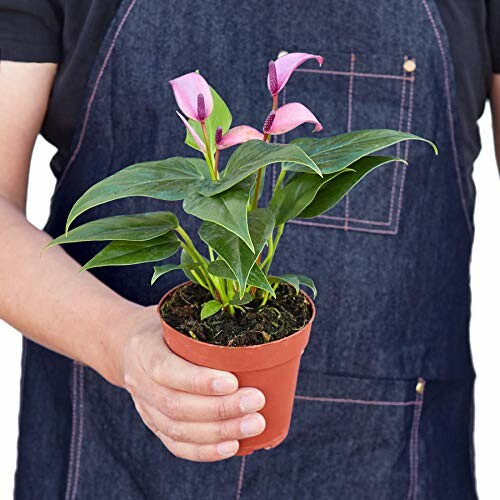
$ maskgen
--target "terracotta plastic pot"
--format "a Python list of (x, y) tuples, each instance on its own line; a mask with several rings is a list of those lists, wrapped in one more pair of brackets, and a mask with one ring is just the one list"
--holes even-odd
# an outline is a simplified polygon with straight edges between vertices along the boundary
[[(311, 320), (299, 331), (285, 338), (260, 345), (244, 347), (234, 347), (218, 346), (198, 341), (184, 335), (169, 325), (162, 318), (162, 324), (165, 341), (173, 352), (194, 364), (215, 369), (232, 372), (238, 379), (240, 387), (256, 387), (264, 393), (266, 400), (265, 407), (259, 412), (265, 417), (266, 427), (263, 433), (258, 436), (240, 440), (239, 456), (247, 455), (258, 449), (269, 449), (278, 445), (285, 439), (288, 433), (291, 419), (297, 379), (301, 356), (309, 340), (311, 327), (315, 314), (314, 304), (307, 294), (303, 293), (311, 305), (312, 313)], [(183, 283), (170, 291), (162, 299), (158, 307), (158, 313), (166, 298), (179, 288), (187, 284)]]

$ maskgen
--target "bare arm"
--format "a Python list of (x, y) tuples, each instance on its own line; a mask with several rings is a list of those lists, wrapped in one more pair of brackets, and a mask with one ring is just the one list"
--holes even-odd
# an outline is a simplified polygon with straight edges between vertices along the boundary
[(495, 74), (492, 79), (490, 91), (490, 96), (491, 106), (493, 121), (493, 130), (494, 134), (497, 165), (500, 172), (500, 74)]
[(54, 64), (35, 64), (2, 62), (0, 70), (0, 233), (2, 237), (0, 248), (0, 316), (35, 342), (90, 366), (112, 383), (125, 388), (130, 392), (144, 421), (173, 453), (182, 458), (206, 461), (220, 460), (236, 453), (239, 439), (262, 432), (265, 424), (263, 417), (255, 412), (262, 408), (265, 400), (261, 392), (250, 388), (238, 389), (237, 380), (232, 374), (199, 367), (183, 360), (171, 352), (163, 342), (158, 318), (153, 307), (144, 308), (125, 300), (87, 272), (78, 273), (80, 266), (60, 248), (50, 249), (40, 259), (40, 252), (50, 239), (48, 235), (32, 226), (24, 216), (29, 163), (34, 143), (44, 117), (56, 68)]
[(2, 62), (0, 77), (0, 213), (0, 234), (4, 235), (0, 251), (0, 287), (2, 299), (0, 303), (0, 316), (33, 340), (49, 348), (79, 361), (88, 363), (115, 384), (120, 384), (118, 367), (109, 365), (111, 358), (107, 352), (111, 348), (106, 333), (119, 314), (129, 314), (139, 308), (125, 300), (100, 283), (89, 273), (78, 273), (79, 265), (58, 248), (48, 252), (41, 259), (40, 251), (50, 240), (49, 236), (30, 225), (24, 215), (29, 162), (35, 139), (44, 117), (51, 87), (56, 68), (55, 64), (25, 64)]

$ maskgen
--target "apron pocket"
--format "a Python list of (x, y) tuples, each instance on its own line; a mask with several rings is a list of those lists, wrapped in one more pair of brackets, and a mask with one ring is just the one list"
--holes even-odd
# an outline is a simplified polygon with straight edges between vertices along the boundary
[(242, 463), (241, 498), (252, 498), (315, 499), (332, 498), (336, 500), (369, 499), (399, 500), (416, 498), (415, 486), (418, 480), (418, 442), (425, 384), (423, 380), (404, 381), (361, 379), (332, 376), (321, 377), (320, 385), (317, 377), (304, 373), (300, 376), (290, 434), (283, 444), (271, 451), (247, 457)]
[[(414, 88), (416, 80), (416, 61), (408, 55), (395, 53), (381, 54), (368, 53), (361, 50), (350, 53), (338, 53), (331, 50), (318, 52), (325, 56), (325, 64), (319, 69), (312, 64), (306, 64), (296, 71), (282, 94), (282, 102), (301, 102), (308, 106), (323, 124), (325, 131), (314, 137), (372, 128), (386, 128), (410, 132), (414, 105)], [(335, 207), (324, 214), (313, 219), (293, 221), (299, 224), (352, 231), (397, 235), (406, 175), (406, 166), (401, 163), (393, 163), (373, 172)], [(400, 144), (386, 149), (380, 153), (407, 159), (410, 145)], [(302, 127), (286, 136), (287, 142), (298, 136), (310, 134), (310, 130)], [(425, 152), (422, 147), (423, 154), (433, 154), (431, 150)]]

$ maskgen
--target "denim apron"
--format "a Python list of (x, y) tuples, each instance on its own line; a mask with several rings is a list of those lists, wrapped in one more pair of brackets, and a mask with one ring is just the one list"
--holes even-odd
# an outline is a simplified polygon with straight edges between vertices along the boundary
[[(124, 0), (97, 56), (68, 163), (57, 185), (47, 230), (52, 236), (62, 234), (69, 209), (78, 197), (95, 182), (135, 162), (193, 154), (183, 143), (185, 133), (167, 80), (198, 68), (228, 103), (238, 122), (260, 127), (271, 103), (265, 83), (268, 62), (280, 51), (301, 51), (324, 55), (325, 65), (305, 64), (291, 78), (281, 102), (302, 101), (320, 118), (328, 135), (364, 128), (390, 128), (415, 133), (437, 142), (439, 157), (423, 142), (388, 148), (387, 153), (404, 157), (410, 164), (389, 165), (373, 173), (338, 206), (313, 220), (296, 220), (287, 226), (275, 272), (299, 272), (312, 276), (318, 285), (317, 320), (303, 358), (289, 438), (276, 449), (211, 464), (193, 463), (173, 457), (142, 423), (128, 394), (104, 381), (97, 373), (32, 343), (25, 341), (16, 499), (206, 499), (467, 500), (476, 498), (472, 439), (474, 375), (468, 337), (470, 302), (469, 275), (474, 197), (470, 165), (464, 163), (455, 107), (455, 83), (446, 34), (433, 0), (318, 0), (306, 4), (295, 0), (239, 2), (230, 0), (177, 2), (162, 0)], [(128, 299), (147, 305), (157, 303), (164, 292), (184, 279), (181, 274), (168, 275), (150, 287), (151, 265), (94, 270), (101, 280)], [(182, 215), (180, 205), (136, 197), (103, 205), (82, 216), (80, 223), (98, 217), (155, 210), (173, 209), (189, 233), (195, 234), (199, 222)], [(102, 246), (97, 244), (75, 244), (65, 249), (82, 264)], [(311, 132), (305, 128), (287, 135), (286, 140)], [(277, 174), (274, 168), (267, 168), (269, 186)]]

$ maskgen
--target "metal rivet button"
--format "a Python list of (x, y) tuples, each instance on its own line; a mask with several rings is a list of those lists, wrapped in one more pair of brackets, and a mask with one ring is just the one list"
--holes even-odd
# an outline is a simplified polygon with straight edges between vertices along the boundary
[(425, 387), (425, 383), (421, 380), (419, 380), (416, 386), (416, 392), (419, 394), (423, 394)]
[(278, 59), (288, 54), (288, 52), (284, 50), (283, 50), (279, 51), (279, 52), (277, 56)]
[(412, 59), (408, 59), (404, 62), (403, 67), (404, 71), (408, 73), (413, 73), (416, 69), (416, 62)]

